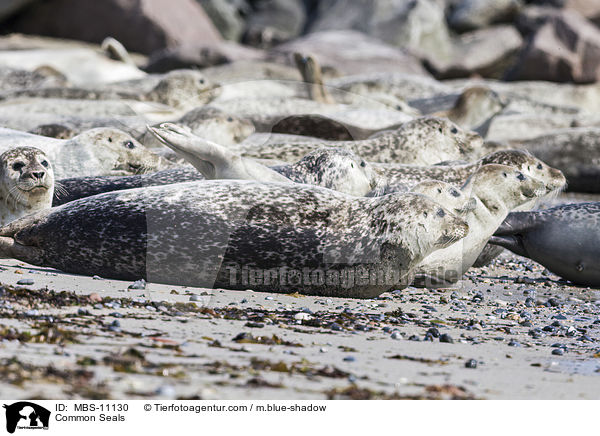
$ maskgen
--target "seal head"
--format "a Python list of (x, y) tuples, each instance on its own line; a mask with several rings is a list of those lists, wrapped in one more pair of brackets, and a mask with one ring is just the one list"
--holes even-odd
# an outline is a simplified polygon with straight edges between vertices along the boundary
[(5, 152), (0, 155), (0, 203), (2, 207), (1, 221), (2, 225), (33, 212), (51, 207), (54, 190), (54, 174), (52, 166), (48, 158), (44, 152), (34, 147), (18, 147)]

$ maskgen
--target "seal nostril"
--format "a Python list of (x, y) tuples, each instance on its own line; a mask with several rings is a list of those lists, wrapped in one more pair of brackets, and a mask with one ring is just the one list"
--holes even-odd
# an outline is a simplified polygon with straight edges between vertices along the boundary
[(38, 172), (32, 172), (31, 174), (32, 178), (39, 180), (40, 180), (44, 177), (45, 173), (44, 171), (40, 171)]

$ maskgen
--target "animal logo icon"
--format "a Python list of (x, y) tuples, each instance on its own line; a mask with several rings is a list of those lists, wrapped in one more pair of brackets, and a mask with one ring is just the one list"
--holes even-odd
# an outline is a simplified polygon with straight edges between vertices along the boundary
[(17, 428), (22, 429), (48, 429), (51, 412), (45, 408), (34, 403), (25, 401), (21, 401), (8, 405), (4, 405), (6, 416), (6, 428), (9, 433), (14, 433)]

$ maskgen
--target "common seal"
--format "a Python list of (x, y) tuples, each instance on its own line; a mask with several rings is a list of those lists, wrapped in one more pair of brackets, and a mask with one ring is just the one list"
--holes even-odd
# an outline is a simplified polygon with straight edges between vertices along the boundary
[(289, 179), (253, 159), (244, 157), (220, 145), (194, 135), (190, 130), (172, 123), (164, 123), (157, 127), (148, 126), (149, 131), (162, 143), (172, 149), (190, 163), (208, 179), (229, 179), (256, 180), (268, 182), (289, 182)]
[(338, 121), (333, 118), (314, 114), (303, 114), (299, 115), (291, 115), (280, 120), (270, 127), (270, 132), (276, 133), (308, 136), (333, 141), (346, 141), (366, 139), (375, 134), (383, 130), (393, 130), (398, 128), (402, 124), (387, 126), (382, 129), (376, 129), (366, 128)]
[(5, 151), (18, 146), (33, 146), (43, 150), (53, 164), (54, 174), (57, 179), (70, 177), (100, 175), (126, 175), (164, 169), (171, 165), (166, 161), (144, 147), (129, 135), (116, 129), (102, 128), (92, 129), (74, 137), (68, 140), (61, 140), (30, 134), (9, 129), (0, 128), (0, 151)]
[(279, 159), (285, 161), (294, 160), (319, 147), (342, 147), (351, 150), (368, 161), (388, 163), (400, 163), (418, 165), (430, 165), (444, 161), (448, 161), (468, 158), (479, 153), (484, 141), (477, 133), (465, 131), (447, 119), (431, 117), (423, 117), (405, 123), (394, 130), (380, 132), (366, 140), (352, 141), (304, 141), (280, 143), (265, 142), (261, 144), (251, 143), (247, 141), (238, 145), (236, 149), (246, 156), (267, 159)]
[(389, 185), (384, 192), (392, 192), (398, 190), (407, 190), (412, 186), (424, 180), (430, 179), (439, 180), (461, 186), (481, 167), (488, 164), (498, 164), (511, 166), (529, 176), (542, 181), (546, 184), (548, 195), (552, 194), (562, 189), (567, 181), (561, 171), (551, 167), (524, 150), (501, 150), (489, 154), (472, 163), (459, 163), (453, 164), (443, 163), (431, 166), (418, 166), (394, 164), (384, 164), (372, 163), (375, 169)]
[(600, 139), (600, 128), (577, 128), (556, 130), (535, 138), (521, 141), (509, 141), (510, 147), (527, 149), (535, 156), (562, 171), (566, 176), (568, 183), (568, 190), (577, 192), (600, 193), (600, 149), (597, 144)]
[(202, 181), (119, 191), (86, 198), (22, 218), (0, 229), (0, 253), (29, 263), (57, 268), (66, 272), (127, 280), (144, 278), (148, 281), (179, 285), (278, 292), (302, 292), (306, 294), (358, 298), (372, 298), (391, 288), (406, 286), (414, 266), (433, 250), (445, 247), (465, 236), (468, 231), (466, 223), (427, 197), (416, 194), (395, 194), (377, 198), (354, 197), (323, 188), (298, 184), (261, 183), (252, 181)]
[[(475, 207), (460, 216), (469, 224), (469, 232), (463, 240), (446, 248), (432, 253), (425, 258), (417, 268), (414, 285), (427, 287), (444, 286), (457, 282), (462, 276), (473, 264), (491, 236), (511, 210), (529, 201), (546, 193), (546, 187), (544, 183), (538, 180), (527, 176), (512, 167), (505, 165), (490, 164), (482, 166), (461, 188), (465, 196), (471, 196), (476, 200)], [(436, 189), (429, 193), (433, 199), (441, 204), (447, 203), (448, 196), (444, 193), (438, 194)]]
[(175, 70), (165, 75), (150, 92), (128, 92), (120, 90), (66, 87), (50, 87), (35, 89), (25, 89), (1, 94), (1, 98), (7, 100), (22, 97), (52, 98), (63, 99), (92, 100), (121, 100), (119, 99), (146, 101), (159, 103), (176, 108), (188, 110), (207, 103), (218, 94), (218, 88), (201, 73), (193, 70)]
[(265, 181), (306, 183), (324, 187), (353, 195), (362, 196), (374, 189), (379, 183), (379, 178), (373, 169), (367, 162), (348, 150), (333, 148), (315, 150), (293, 165), (282, 165), (270, 168), (251, 158), (247, 158), (226, 148), (192, 134), (189, 130), (175, 124), (165, 123), (158, 127), (149, 127), (150, 131), (162, 142), (180, 154), (208, 179), (239, 179)]
[(27, 214), (50, 208), (54, 192), (54, 173), (50, 161), (43, 151), (33, 147), (17, 147), (0, 154), (0, 224), (4, 225)]
[[(314, 150), (294, 164), (272, 166), (271, 169), (288, 178), (290, 182), (309, 184), (323, 187), (356, 196), (363, 196), (366, 191), (373, 190), (382, 182), (369, 164), (348, 150), (331, 148)], [(164, 185), (192, 181), (205, 180), (204, 176), (195, 168), (188, 166), (164, 170), (152, 173), (128, 176), (112, 176), (78, 177), (58, 180), (62, 188), (60, 195), (56, 195), (53, 201), (53, 206), (57, 206), (77, 199), (108, 192), (142, 187)]]
[(493, 117), (501, 112), (508, 103), (492, 90), (486, 87), (478, 86), (474, 86), (465, 89), (461, 94), (454, 105), (450, 110), (436, 113), (433, 115), (440, 116), (444, 116), (454, 122), (462, 128), (475, 131), (485, 137), (490, 122)]
[(600, 202), (567, 204), (542, 211), (524, 212), (514, 212), (508, 215), (489, 242), (506, 248), (519, 255), (527, 257), (539, 263), (554, 273), (576, 284), (591, 287), (600, 287)]

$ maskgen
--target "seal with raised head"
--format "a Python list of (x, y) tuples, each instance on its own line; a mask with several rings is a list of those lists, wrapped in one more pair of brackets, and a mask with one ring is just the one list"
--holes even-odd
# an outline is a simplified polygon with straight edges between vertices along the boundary
[(4, 225), (14, 220), (31, 213), (50, 208), (54, 192), (54, 174), (50, 161), (43, 151), (33, 147), (17, 147), (4, 152), (0, 156), (0, 224)]
[(181, 155), (204, 175), (208, 179), (242, 179), (249, 180), (306, 183), (320, 186), (359, 196), (363, 196), (380, 184), (378, 176), (368, 163), (349, 150), (335, 148), (317, 149), (294, 164), (277, 166), (270, 168), (251, 158), (244, 157), (220, 145), (194, 135), (186, 128), (166, 122), (158, 127), (149, 127), (150, 131), (163, 143)]
[(522, 212), (510, 213), (491, 238), (490, 243), (506, 248), (518, 255), (527, 257), (539, 263), (552, 272), (576, 284), (591, 287), (600, 287), (600, 202), (567, 204), (542, 211)]
[[(426, 287), (443, 286), (456, 283), (473, 264), (491, 236), (511, 210), (525, 203), (546, 193), (546, 187), (544, 183), (534, 178), (529, 177), (508, 165), (488, 164), (481, 167), (461, 188), (465, 196), (475, 198), (475, 204), (472, 208), (461, 215), (469, 225), (469, 232), (463, 240), (446, 248), (432, 253), (426, 257), (417, 268), (413, 285)], [(447, 202), (448, 195), (432, 189), (428, 194), (442, 205)], [(451, 200), (449, 204), (454, 204), (455, 200)]]
[(0, 128), (0, 151), (5, 151), (18, 146), (33, 146), (42, 150), (49, 158), (53, 165), (55, 178), (102, 175), (124, 175), (140, 173), (156, 170), (165, 169), (171, 166), (167, 161), (147, 149), (129, 135), (116, 129), (106, 128), (98, 128), (87, 131), (68, 140), (60, 140), (26, 133), (9, 129)]
[(246, 156), (264, 159), (277, 159), (285, 161), (295, 160), (313, 150), (322, 147), (342, 147), (353, 151), (358, 155), (371, 162), (398, 163), (417, 165), (431, 165), (444, 161), (451, 161), (463, 159), (469, 159), (474, 155), (479, 155), (483, 142), (482, 138), (475, 133), (465, 131), (447, 119), (431, 117), (423, 117), (405, 123), (396, 129), (379, 132), (368, 139), (353, 141), (309, 141), (303, 140), (284, 142), (268, 141), (260, 143), (244, 141), (234, 149)]
[(0, 229), (0, 254), (34, 264), (57, 268), (66, 272), (127, 280), (143, 278), (147, 281), (188, 286), (280, 292), (300, 291), (307, 294), (356, 298), (372, 298), (390, 289), (406, 286), (416, 265), (429, 253), (452, 244), (467, 234), (469, 228), (465, 222), (429, 198), (416, 194), (394, 194), (379, 198), (354, 197), (323, 188), (300, 184), (263, 183), (252, 181), (202, 181), (127, 190), (89, 197), (25, 217)]
[(439, 180), (461, 186), (480, 168), (485, 165), (492, 164), (508, 165), (522, 172), (526, 175), (542, 181), (546, 184), (548, 195), (556, 193), (565, 186), (566, 180), (561, 171), (551, 167), (524, 150), (501, 150), (489, 154), (472, 163), (443, 163), (431, 166), (420, 166), (393, 164), (385, 164), (373, 163), (374, 168), (388, 184), (383, 193), (408, 190), (415, 184), (427, 179)]

